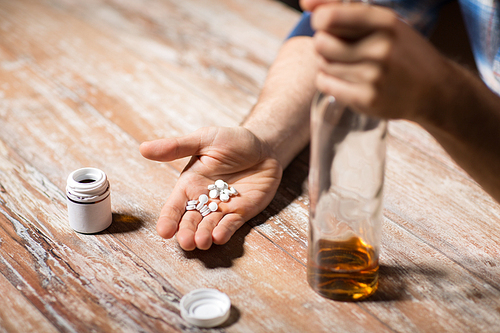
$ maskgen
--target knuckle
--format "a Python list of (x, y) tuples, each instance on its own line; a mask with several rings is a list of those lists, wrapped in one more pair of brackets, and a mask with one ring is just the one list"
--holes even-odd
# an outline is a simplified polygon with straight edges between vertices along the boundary
[(330, 6), (321, 6), (316, 10), (315, 10), (311, 20), (311, 25), (313, 29), (318, 31), (323, 30), (329, 30), (334, 26), (338, 19), (338, 15), (337, 11)]
[(386, 20), (387, 24), (386, 28), (391, 31), (395, 31), (401, 23), (401, 21), (397, 15), (392, 11), (387, 11), (386, 13), (387, 17)]
[(315, 50), (318, 54), (323, 55), (327, 53), (328, 49), (329, 39), (327, 33), (326, 33), (322, 31), (317, 31), (314, 36), (314, 44)]
[(359, 89), (358, 93), (353, 99), (352, 104), (355, 108), (360, 110), (364, 113), (371, 114), (371, 110), (373, 110), (377, 104), (377, 95), (375, 89), (370, 85), (365, 85)]
[(320, 72), (316, 77), (315, 83), (318, 90), (327, 93), (332, 94), (334, 93), (330, 90), (326, 80), (324, 74)]
[(363, 103), (365, 108), (368, 109), (372, 109), (376, 106), (377, 102), (377, 95), (376, 90), (372, 87), (374, 86), (369, 86), (371, 87), (367, 88), (365, 93)]
[(365, 69), (363, 73), (364, 73), (364, 77), (365, 81), (371, 84), (376, 84), (382, 81), (383, 73), (382, 69), (378, 66), (372, 65)]
[(332, 66), (325, 58), (321, 57), (318, 60), (318, 71), (326, 73), (326, 72), (330, 70)]
[(393, 50), (393, 42), (392, 38), (385, 33), (383, 33), (378, 39), (371, 49), (371, 58), (376, 61), (384, 63), (390, 60)]
[(387, 7), (375, 6), (370, 6), (370, 8), (373, 12), (372, 16), (375, 16), (379, 18), (378, 22), (380, 23), (380, 27), (385, 29), (392, 30), (396, 29), (401, 22), (398, 14), (392, 9)]

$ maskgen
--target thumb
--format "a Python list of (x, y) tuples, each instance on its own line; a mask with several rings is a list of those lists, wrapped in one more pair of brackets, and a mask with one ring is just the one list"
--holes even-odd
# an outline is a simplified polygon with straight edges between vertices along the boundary
[(201, 147), (201, 137), (198, 131), (185, 136), (173, 138), (168, 138), (145, 142), (140, 145), (140, 152), (145, 158), (161, 162), (166, 162), (189, 156), (196, 155), (199, 151)]

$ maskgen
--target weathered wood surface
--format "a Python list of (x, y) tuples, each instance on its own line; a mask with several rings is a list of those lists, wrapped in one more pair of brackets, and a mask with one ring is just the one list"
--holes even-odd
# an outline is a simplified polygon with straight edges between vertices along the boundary
[[(452, 161), (425, 131), (408, 122), (392, 122), (390, 128), (386, 182), (380, 289), (374, 297), (361, 303), (343, 303), (326, 300), (313, 292), (305, 281), (308, 206), (307, 183), (307, 151), (300, 155), (286, 171), (282, 185), (270, 207), (242, 228), (228, 244), (205, 251), (183, 252), (173, 240), (163, 240), (156, 234), (155, 225), (161, 206), (172, 189), (185, 160), (162, 165), (144, 160), (137, 151), (140, 141), (184, 134), (206, 125), (237, 126), (254, 103), (269, 66), (287, 33), (299, 15), (276, 2), (260, 0), (231, 0), (139, 1), (1, 0), (0, 5), (0, 295), (0, 332), (153, 332), (198, 331), (179, 316), (179, 298), (194, 288), (213, 287), (228, 293), (233, 304), (230, 320), (216, 331), (241, 332), (499, 332), (500, 321), (500, 207)], [(67, 222), (64, 190), (67, 174), (81, 166), (94, 166), (105, 170), (112, 184), (113, 226), (97, 236), (73, 233)]]

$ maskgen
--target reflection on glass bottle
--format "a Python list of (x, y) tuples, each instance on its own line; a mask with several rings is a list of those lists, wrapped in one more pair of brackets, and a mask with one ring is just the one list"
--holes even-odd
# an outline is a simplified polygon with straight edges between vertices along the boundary
[(346, 301), (363, 299), (374, 293), (378, 285), (378, 262), (381, 232), (383, 183), (384, 176), (385, 154), (386, 121), (353, 112), (349, 108), (339, 104), (333, 97), (318, 93), (313, 102), (311, 113), (311, 157), (309, 181), (309, 188), (311, 201), (308, 252), (308, 281), (312, 288), (322, 295), (332, 299)]

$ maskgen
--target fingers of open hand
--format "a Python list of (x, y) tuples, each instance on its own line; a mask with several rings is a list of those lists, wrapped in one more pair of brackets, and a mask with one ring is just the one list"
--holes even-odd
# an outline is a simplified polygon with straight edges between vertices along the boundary
[(209, 249), (213, 243), (220, 245), (227, 243), (231, 237), (245, 222), (245, 221), (240, 215), (235, 213), (225, 214), (221, 212), (216, 212), (210, 214), (201, 221), (196, 232), (195, 239), (197, 248), (204, 250)]
[[(162, 209), (157, 225), (157, 231), (160, 236), (164, 238), (171, 238), (175, 235), (181, 248), (187, 251), (191, 251), (197, 248), (202, 250), (206, 250), (210, 248), (213, 242), (217, 244), (223, 244), (228, 241), (231, 236), (244, 222), (240, 215), (241, 205), (245, 206), (245, 200), (241, 201), (241, 197), (238, 196), (231, 198), (229, 202), (220, 202), (217, 200), (211, 200), (218, 204), (217, 210), (203, 217), (199, 210), (186, 210), (186, 205), (189, 200), (198, 199), (199, 193), (203, 193), (207, 190), (205, 186), (192, 186), (188, 187), (184, 186), (185, 182), (188, 184), (198, 183), (201, 181), (185, 175), (177, 184)], [(215, 233), (215, 237), (212, 236), (215, 229), (220, 231)], [(225, 227), (221, 228), (217, 228), (220, 223)], [(235, 224), (230, 224), (235, 220), (239, 222)]]
[(194, 250), (197, 246), (195, 239), (195, 235), (197, 232), (197, 228), (199, 224), (203, 217), (196, 211), (187, 211), (182, 217), (179, 225), (179, 229), (176, 236), (179, 244), (184, 250), (189, 251)]
[(194, 155), (196, 155), (202, 147), (202, 138), (207, 136), (208, 131), (204, 129), (199, 130), (182, 137), (170, 138), (161, 139), (142, 143), (140, 147), (140, 152), (144, 157), (152, 160), (164, 162)]
[(234, 234), (246, 221), (238, 214), (228, 214), (223, 217), (216, 227), (212, 231), (213, 242), (220, 245), (227, 243)]
[(175, 234), (179, 227), (179, 223), (184, 216), (187, 199), (186, 193), (180, 186), (176, 186), (167, 200), (161, 211), (160, 216), (157, 223), (157, 231), (160, 236), (164, 238), (172, 238)]
[(190, 195), (190, 192), (197, 193), (204, 190), (204, 186), (198, 187), (194, 186), (186, 187), (185, 184), (196, 183), (195, 179), (189, 176), (178, 182), (161, 211), (157, 224), (157, 231), (160, 236), (164, 238), (172, 238), (177, 232), (177, 238), (181, 247), (186, 250), (193, 250), (196, 246), (194, 236), (198, 225), (202, 218), (198, 211), (186, 211), (186, 202), (196, 197)]
[(226, 243), (238, 228), (240, 228), (245, 222), (239, 214), (233, 213), (226, 214), (224, 210), (220, 211), (221, 210), (211, 213), (204, 217), (197, 211), (187, 211), (184, 215), (179, 225), (179, 230), (177, 234), (177, 239), (181, 247), (185, 250), (189, 251), (197, 248), (201, 250), (206, 250), (210, 248), (213, 243), (220, 245)]
[(197, 228), (195, 235), (195, 239), (196, 247), (202, 250), (206, 250), (210, 248), (212, 244), (212, 232), (219, 222), (224, 215), (223, 213), (219, 212), (213, 212), (208, 215), (202, 219)]

